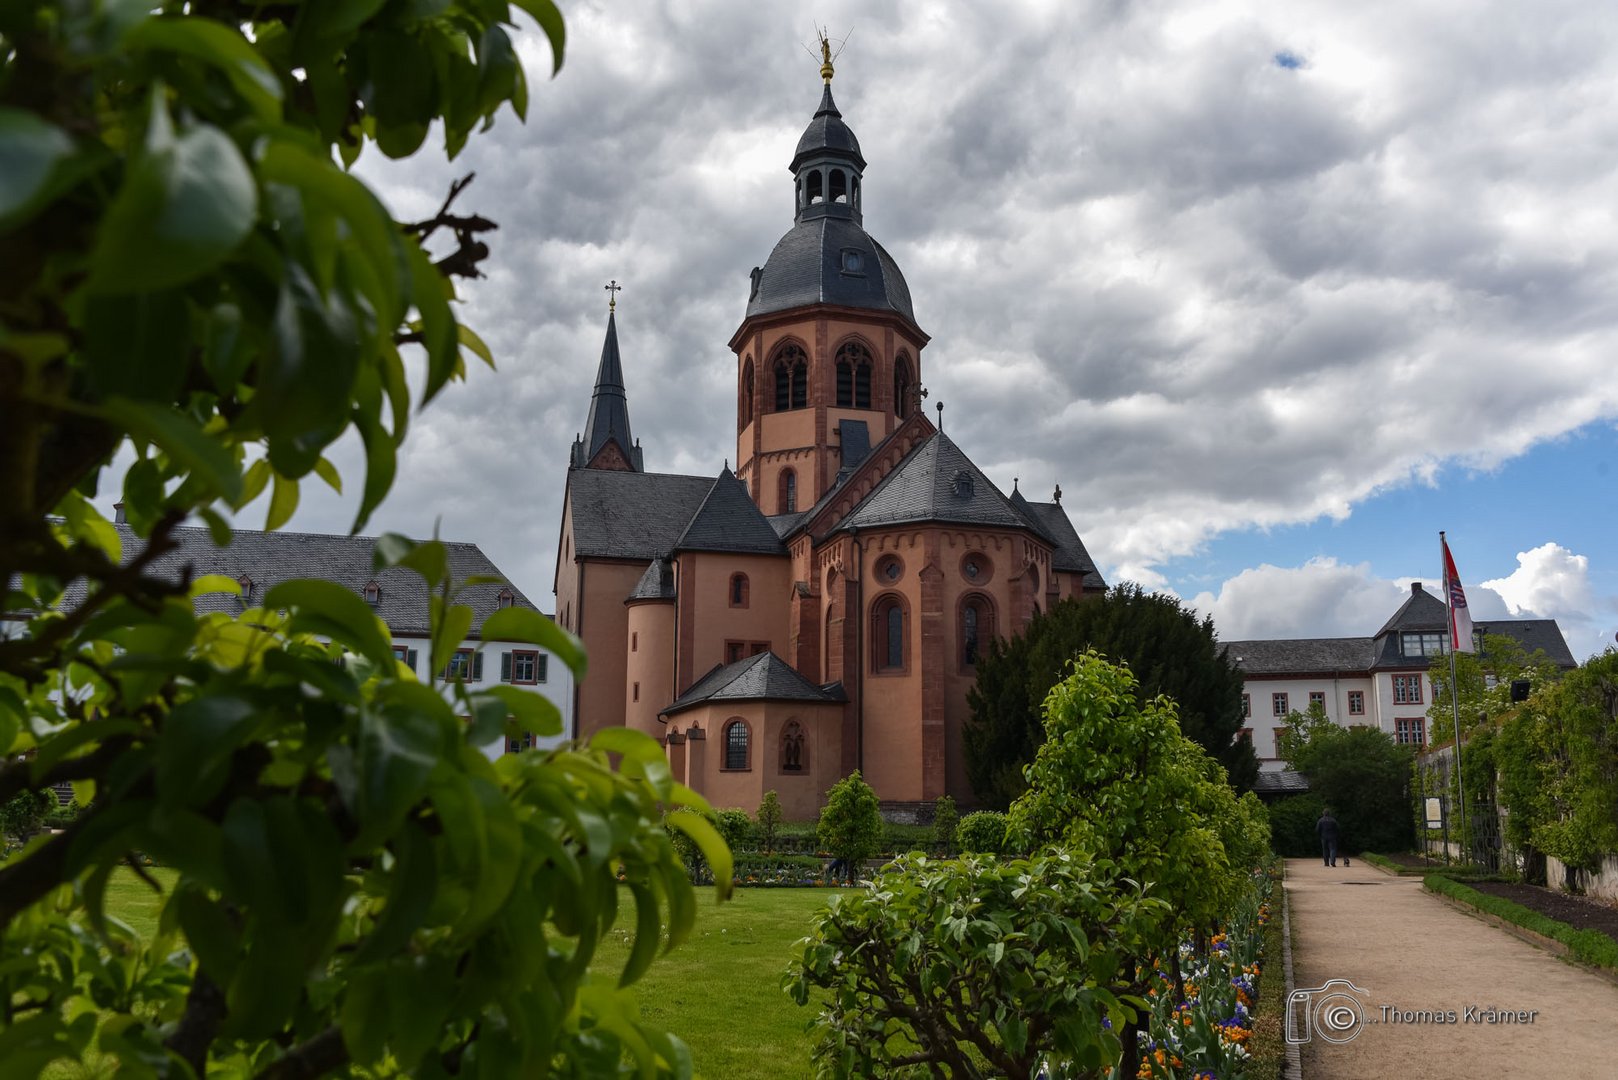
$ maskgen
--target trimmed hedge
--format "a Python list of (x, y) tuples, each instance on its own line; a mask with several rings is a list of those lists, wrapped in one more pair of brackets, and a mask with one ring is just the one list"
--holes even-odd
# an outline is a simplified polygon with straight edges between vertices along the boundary
[(1422, 867), (1405, 866), (1376, 853), (1362, 852), (1357, 857), (1368, 863), (1400, 876), (1423, 876), (1434, 874), (1470, 880), (1507, 880), (1498, 874), (1483, 867), (1435, 864)]
[(1284, 863), (1276, 860), (1277, 887), (1272, 894), (1272, 916), (1264, 928), (1258, 996), (1253, 1011), (1254, 1022), (1248, 1048), (1251, 1055), (1245, 1075), (1249, 1080), (1280, 1080), (1286, 1061), (1284, 1026), (1287, 991), (1284, 962), (1284, 920), (1279, 910), (1285, 903), (1284, 876)]
[(1444, 874), (1429, 874), (1424, 879), (1424, 887), (1437, 894), (1451, 898), (1538, 934), (1557, 940), (1567, 946), (1573, 959), (1594, 966), (1618, 970), (1618, 941), (1597, 930), (1580, 930), (1502, 898), (1482, 893)]

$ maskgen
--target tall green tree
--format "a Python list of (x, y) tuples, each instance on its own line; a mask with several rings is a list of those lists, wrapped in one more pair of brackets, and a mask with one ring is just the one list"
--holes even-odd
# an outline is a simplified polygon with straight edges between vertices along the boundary
[(830, 787), (817, 826), (817, 836), (820, 846), (845, 865), (850, 876), (861, 861), (875, 855), (881, 847), (883, 831), (879, 799), (857, 770)]
[(1289, 768), (1307, 775), (1312, 796), (1318, 796), (1339, 822), (1343, 850), (1383, 852), (1410, 851), (1415, 839), (1411, 805), (1412, 748), (1395, 742), (1390, 734), (1364, 726), (1343, 728), (1327, 719), (1321, 706), (1311, 705), (1309, 713), (1290, 713), (1278, 740), (1280, 751)]
[[(439, 0), (435, 3), (23, 0), (0, 4), (0, 604), (24, 629), (0, 642), (0, 803), (69, 780), (86, 806), (70, 825), (0, 864), (0, 1059), (7, 1074), (34, 1075), (56, 1061), (112, 1056), (122, 1077), (308, 1077), (384, 1070), (423, 1075), (615, 1074), (628, 1059), (645, 1075), (690, 1073), (689, 1055), (677, 1039), (641, 1020), (624, 988), (691, 929), (695, 898), (661, 818), (698, 840), (728, 886), (730, 857), (695, 795), (675, 784), (654, 741), (617, 729), (576, 750), (488, 759), (477, 748), (502, 734), (558, 732), (559, 715), (533, 694), (422, 684), (394, 658), (385, 627), (361, 598), (328, 582), (290, 582), (242, 600), (240, 615), (194, 614), (193, 598), (240, 585), (159, 574), (178, 522), (197, 515), (227, 542), (227, 517), (267, 492), (269, 528), (288, 520), (309, 477), (342, 486), (325, 451), (350, 430), (365, 448), (355, 530), (388, 492), (412, 415), (489, 350), (451, 311), (458, 281), (478, 277), (493, 221), (455, 209), (460, 183), (427, 221), (397, 222), (348, 167), (365, 152), (408, 158), (438, 132), (451, 158), (508, 105), (520, 118), (529, 92), (510, 31), (517, 8), (536, 19), (560, 64), (564, 27), (552, 0)], [(473, 620), (441, 544), (381, 539), (375, 563), (415, 571), (431, 590), (431, 670), (441, 671)], [(484, 637), (536, 642), (583, 675), (579, 643), (536, 613), (506, 608), (483, 622)], [(143, 942), (107, 914), (103, 900), (114, 873), (139, 876), (160, 907), (158, 936)], [(596, 946), (617, 921), (620, 874), (633, 898), (636, 943), (622, 970), (590, 974)], [(133, 458), (120, 492), (138, 541), (131, 545), (92, 505), (120, 448)], [(172, 885), (144, 875), (137, 850), (171, 867)]]
[(987, 806), (1005, 807), (1027, 787), (1023, 772), (1046, 737), (1041, 709), (1049, 692), (1063, 677), (1069, 662), (1090, 648), (1114, 662), (1130, 666), (1142, 701), (1164, 694), (1177, 702), (1181, 731), (1222, 764), (1237, 790), (1249, 789), (1259, 770), (1249, 741), (1235, 738), (1243, 725), (1241, 702), (1243, 678), (1216, 639), (1211, 618), (1197, 616), (1171, 596), (1147, 592), (1135, 584), (1121, 584), (1099, 597), (1067, 599), (1035, 617), (1025, 632), (1008, 640), (996, 639), (979, 662), (977, 680), (969, 695), (971, 714), (964, 731), (968, 776), (978, 799)]

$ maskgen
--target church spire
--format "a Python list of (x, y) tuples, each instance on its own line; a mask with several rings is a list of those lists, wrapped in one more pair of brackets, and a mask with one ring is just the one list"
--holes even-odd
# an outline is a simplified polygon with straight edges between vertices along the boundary
[(615, 294), (621, 287), (614, 281), (607, 287), (610, 297), (608, 322), (586, 426), (582, 436), (572, 446), (571, 467), (643, 471), (641, 449), (632, 437), (615, 321)]

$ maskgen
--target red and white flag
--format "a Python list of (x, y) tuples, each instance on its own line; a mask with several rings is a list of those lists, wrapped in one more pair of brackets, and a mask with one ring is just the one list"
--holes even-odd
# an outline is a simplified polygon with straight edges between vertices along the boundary
[(1445, 538), (1441, 532), (1441, 545), (1443, 552), (1445, 586), (1449, 610), (1451, 647), (1454, 652), (1475, 652), (1473, 625), (1463, 587)]

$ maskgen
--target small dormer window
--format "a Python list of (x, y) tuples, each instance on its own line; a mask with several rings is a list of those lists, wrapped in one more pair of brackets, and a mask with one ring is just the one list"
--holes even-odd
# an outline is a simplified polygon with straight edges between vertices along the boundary
[(508, 588), (503, 588), (497, 596), (497, 607), (501, 609), (509, 608), (514, 605), (514, 593)]
[(369, 604), (374, 605), (378, 604), (380, 600), (380, 586), (378, 582), (373, 579), (366, 584), (363, 589), (364, 600)]
[(251, 599), (253, 590), (254, 583), (250, 576), (245, 573), (238, 577), (237, 581), (241, 589), (241, 597), (244, 604)]
[(973, 477), (969, 472), (963, 469), (956, 472), (952, 480), (952, 489), (955, 496), (962, 499), (970, 499), (974, 494)]

